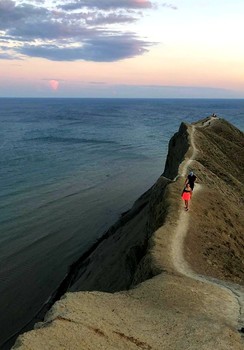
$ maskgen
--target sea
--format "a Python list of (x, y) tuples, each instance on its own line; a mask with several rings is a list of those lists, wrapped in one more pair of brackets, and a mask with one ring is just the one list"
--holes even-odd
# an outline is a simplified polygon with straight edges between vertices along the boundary
[(136, 199), (152, 186), (163, 172), (170, 138), (177, 132), (182, 121), (191, 123), (215, 113), (219, 117), (224, 118), (243, 131), (244, 127), (244, 100), (206, 99), (88, 99), (0, 98), (0, 294), (0, 349), (8, 348), (5, 342), (20, 332), (39, 312), (66, 276), (69, 266), (91, 247), (118, 218), (124, 212), (130, 208)]

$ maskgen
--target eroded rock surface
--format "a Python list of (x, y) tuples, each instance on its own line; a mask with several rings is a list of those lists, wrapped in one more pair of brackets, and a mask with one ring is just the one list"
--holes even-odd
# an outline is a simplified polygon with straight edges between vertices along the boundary
[[(244, 166), (244, 137), (242, 133), (224, 120), (212, 118), (190, 125), (182, 124), (178, 132), (170, 142), (168, 157), (164, 174), (169, 180), (162, 176), (154, 186), (136, 202), (132, 210), (127, 213), (114, 226), (85, 260), (81, 261), (69, 293), (56, 303), (46, 316), (44, 322), (36, 325), (35, 330), (24, 334), (17, 339), (14, 349), (25, 350), (71, 349), (76, 350), (114, 349), (205, 350), (240, 350), (244, 348), (244, 341), (241, 330), (244, 325), (244, 244), (243, 230)], [(192, 168), (199, 178), (191, 201), (189, 212), (184, 212), (180, 196), (186, 174)]]

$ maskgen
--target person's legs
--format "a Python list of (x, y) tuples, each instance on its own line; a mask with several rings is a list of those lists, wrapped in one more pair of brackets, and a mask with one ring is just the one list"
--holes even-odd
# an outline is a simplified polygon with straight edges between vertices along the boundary
[(188, 210), (188, 200), (185, 200), (185, 209)]

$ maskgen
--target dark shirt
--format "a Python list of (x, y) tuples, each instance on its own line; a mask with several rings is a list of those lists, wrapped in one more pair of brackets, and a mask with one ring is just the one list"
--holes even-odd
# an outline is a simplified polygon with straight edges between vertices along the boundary
[(191, 192), (191, 190), (186, 190), (188, 189), (184, 188), (183, 192)]
[(194, 175), (190, 176), (192, 175), (188, 175), (188, 177), (187, 178), (191, 188), (193, 189), (194, 185), (194, 183), (197, 177)]

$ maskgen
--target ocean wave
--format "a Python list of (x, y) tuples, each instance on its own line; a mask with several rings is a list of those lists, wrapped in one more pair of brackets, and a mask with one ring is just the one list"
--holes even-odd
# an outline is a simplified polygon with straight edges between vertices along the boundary
[(72, 138), (63, 137), (51, 136), (47, 136), (45, 137), (40, 137), (25, 139), (25, 141), (35, 141), (39, 142), (56, 143), (61, 143), (76, 144), (80, 144), (84, 143), (89, 144), (117, 144), (117, 142), (116, 141), (108, 140), (91, 139), (83, 138), (78, 138), (70, 137)]

